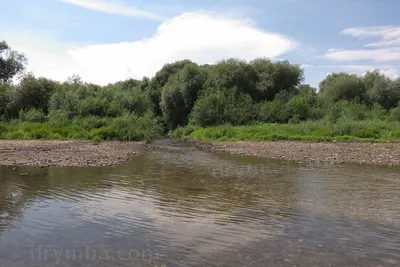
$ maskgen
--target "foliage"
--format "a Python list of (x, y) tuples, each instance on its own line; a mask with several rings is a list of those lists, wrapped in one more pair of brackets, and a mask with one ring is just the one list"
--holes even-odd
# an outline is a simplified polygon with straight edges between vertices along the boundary
[(221, 92), (215, 92), (217, 93), (204, 94), (196, 103), (191, 113), (191, 120), (193, 124), (203, 126), (224, 124), (228, 123), (236, 125), (249, 124), (254, 120), (253, 107), (253, 103), (251, 97), (246, 94), (241, 94), (237, 95)]
[(394, 123), (379, 121), (359, 121), (357, 122), (344, 120), (336, 123), (327, 123), (323, 121), (305, 122), (298, 124), (264, 124), (248, 126), (231, 126), (227, 125), (195, 129), (190, 126), (186, 126), (190, 129), (183, 128), (179, 128), (172, 132), (170, 136), (179, 137), (189, 137), (205, 141), (219, 140), (224, 141), (251, 140), (255, 141), (274, 140), (302, 140), (325, 141), (341, 140), (356, 141), (375, 141), (400, 140), (400, 122)]
[(57, 83), (51, 80), (44, 78), (35, 78), (32, 74), (28, 74), (21, 80), (20, 84), (16, 86), (14, 92), (12, 101), (14, 106), (17, 110), (25, 110), (33, 108), (36, 109), (42, 109), (45, 114), (48, 114), (49, 102), (52, 94), (58, 85)]
[(273, 100), (278, 93), (284, 91), (292, 92), (297, 90), (297, 86), (304, 80), (304, 72), (299, 65), (295, 65), (291, 64), (287, 61), (279, 61), (274, 63), (267, 59), (262, 58), (254, 60), (249, 65), (253, 67), (257, 74), (256, 91), (257, 89), (257, 97), (256, 97), (258, 101), (267, 100)]
[(376, 103), (380, 105), (387, 110), (396, 106), (396, 105), (400, 99), (399, 90), (398, 84), (394, 82), (382, 74), (377, 71), (372, 72), (367, 72), (364, 77), (364, 83), (366, 87), (366, 95), (368, 103)]
[(334, 73), (328, 75), (320, 84), (320, 95), (324, 98), (330, 100), (337, 101), (341, 101), (345, 100), (350, 101), (361, 101), (364, 99), (365, 91), (365, 87), (361, 79), (355, 75), (353, 75), (346, 73)]
[(0, 42), (0, 122), (0, 138), (38, 138), (112, 140), (129, 140), (150, 139), (167, 132), (174, 136), (192, 136), (208, 139), (236, 139), (247, 138), (256, 140), (273, 139), (314, 139), (331, 140), (340, 138), (386, 140), (398, 138), (399, 130), (394, 130), (400, 120), (400, 78), (393, 80), (376, 71), (368, 72), (362, 76), (344, 73), (330, 73), (320, 84), (318, 90), (303, 82), (305, 73), (300, 66), (286, 61), (274, 61), (264, 58), (255, 59), (249, 62), (234, 58), (223, 60), (212, 65), (198, 65), (188, 59), (166, 64), (152, 78), (130, 79), (105, 86), (87, 83), (78, 75), (71, 76), (64, 82), (58, 82), (28, 73), (17, 82), (12, 80), (15, 75), (23, 73), (26, 61), (23, 55), (11, 49), (6, 42)]
[(33, 122), (42, 123), (46, 121), (46, 117), (44, 113), (41, 111), (34, 109), (30, 109), (26, 111), (22, 110), (20, 110), (19, 115), (20, 120), (23, 122)]
[(13, 50), (10, 47), (5, 41), (1, 41), (0, 44), (0, 83), (4, 83), (10, 80), (16, 75), (24, 71), (25, 67), (27, 61), (24, 55)]

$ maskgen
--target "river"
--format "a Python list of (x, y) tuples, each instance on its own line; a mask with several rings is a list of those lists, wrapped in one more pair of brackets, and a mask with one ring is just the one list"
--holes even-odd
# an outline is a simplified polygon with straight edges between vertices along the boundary
[(0, 267), (63, 266), (285, 266), (400, 266), (400, 168), (367, 165), (300, 163), (229, 155), (224, 153), (209, 153), (182, 142), (171, 140), (153, 141), (154, 149), (135, 158), (127, 165), (115, 167), (16, 167), (0, 167)]

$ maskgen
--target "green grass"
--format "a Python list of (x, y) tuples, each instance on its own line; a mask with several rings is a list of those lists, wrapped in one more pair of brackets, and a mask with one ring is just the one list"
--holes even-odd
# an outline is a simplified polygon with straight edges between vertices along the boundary
[(400, 141), (400, 122), (375, 121), (339, 121), (335, 123), (330, 123), (322, 121), (308, 122), (297, 124), (262, 124), (247, 126), (232, 126), (228, 125), (203, 128), (188, 126), (183, 128), (179, 128), (169, 134), (171, 137), (180, 138), (187, 137), (205, 141), (211, 141), (215, 140), (224, 141), (231, 141), (248, 140), (252, 141), (281, 140), (299, 140), (322, 141), (331, 141), (335, 140), (342, 141)]
[(93, 117), (77, 118), (73, 120), (50, 120), (42, 123), (36, 122), (24, 122), (20, 120), (15, 120), (9, 123), (0, 123), (0, 139), (28, 139), (63, 140), (75, 139), (80, 140), (92, 140), (96, 141), (103, 140), (116, 140), (127, 141), (150, 140), (162, 134), (162, 128), (156, 120), (149, 116), (143, 116), (139, 117), (128, 113), (127, 115), (115, 118), (107, 118)]

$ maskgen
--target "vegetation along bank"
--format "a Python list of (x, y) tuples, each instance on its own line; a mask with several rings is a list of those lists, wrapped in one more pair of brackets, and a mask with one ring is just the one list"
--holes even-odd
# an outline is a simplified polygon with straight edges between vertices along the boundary
[(238, 59), (227, 59), (212, 65), (199, 65), (189, 60), (184, 60), (164, 65), (152, 78), (130, 79), (103, 86), (87, 83), (75, 74), (62, 83), (25, 72), (26, 59), (22, 54), (12, 50), (6, 42), (0, 42), (0, 139), (38, 139), (111, 140), (129, 141), (148, 140), (170, 133), (173, 137), (188, 137), (206, 141), (214, 140), (225, 141), (245, 140), (252, 141), (272, 140), (353, 141), (396, 142), (400, 140), (400, 79), (391, 79), (376, 71), (368, 72), (362, 76), (345, 73), (331, 73), (321, 82), (318, 89), (304, 83), (304, 72), (300, 65), (292, 64), (287, 61), (272, 61), (263, 57), (249, 62)]

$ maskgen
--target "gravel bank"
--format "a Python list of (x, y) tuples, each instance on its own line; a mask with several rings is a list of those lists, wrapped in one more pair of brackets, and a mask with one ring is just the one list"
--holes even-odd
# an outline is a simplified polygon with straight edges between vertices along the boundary
[(228, 152), (232, 154), (245, 155), (262, 157), (272, 159), (280, 159), (298, 161), (303, 161), (341, 163), (372, 164), (387, 165), (400, 165), (400, 143), (348, 143), (306, 142), (288, 141), (266, 142), (251, 142), (247, 141), (229, 142), (200, 142), (196, 140), (186, 140), (193, 143), (198, 147), (210, 151), (221, 151)]
[(149, 146), (144, 142), (98, 142), (76, 141), (40, 141), (34, 140), (32, 141), (9, 140), (0, 142), (0, 165), (17, 166), (109, 166), (123, 164), (135, 156), (146, 150)]

